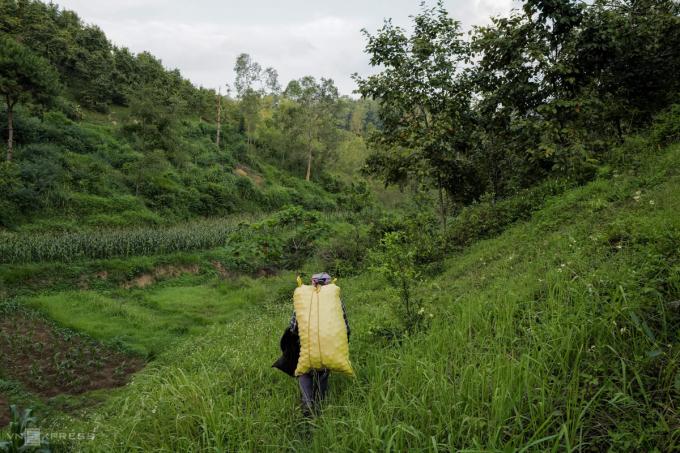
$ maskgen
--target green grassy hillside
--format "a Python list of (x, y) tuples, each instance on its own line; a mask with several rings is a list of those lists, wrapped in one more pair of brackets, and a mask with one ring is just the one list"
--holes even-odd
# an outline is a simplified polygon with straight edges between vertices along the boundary
[[(31, 422), (47, 436), (53, 452), (322, 451), (680, 451), (680, 215), (680, 78), (680, 5), (670, 0), (607, 2), (524, 2), (513, 11), (465, 34), (442, 2), (424, 2), (411, 27), (398, 28), (388, 20), (374, 34), (364, 31), (372, 75), (353, 75), (362, 100), (340, 95), (331, 78), (306, 76), (280, 84), (275, 68), (264, 68), (245, 53), (236, 57), (234, 92), (200, 88), (147, 52), (135, 54), (110, 42), (102, 30), (54, 4), (33, 0), (0, 0), (0, 438), (0, 451), (20, 452), (21, 434)], [(352, 329), (351, 352), (357, 378), (331, 377), (331, 392), (318, 418), (302, 418), (297, 382), (270, 367), (279, 354), (279, 337), (288, 324), (294, 280), (324, 270), (339, 278)], [(22, 415), (12, 405), (34, 409), (37, 419)]]
[[(337, 209), (336, 196), (317, 183), (307, 182), (290, 170), (281, 170), (266, 150), (247, 149), (238, 130), (225, 128), (220, 148), (214, 145), (215, 126), (199, 119), (189, 117), (178, 120), (166, 135), (173, 145), (162, 152), (145, 143), (143, 132), (131, 130), (129, 126), (138, 120), (129, 117), (128, 109), (120, 108), (101, 123), (90, 112), (77, 122), (67, 118), (60, 112), (48, 112), (41, 118), (32, 117), (29, 112), (20, 111), (17, 115), (17, 132), (19, 139), (15, 162), (0, 165), (0, 174), (3, 193), (0, 233), (5, 229), (30, 232), (76, 231), (87, 229), (166, 225), (198, 217), (223, 217), (271, 211), (290, 204)], [(338, 194), (345, 185), (330, 178), (331, 190)]]
[[(130, 294), (104, 329), (97, 328), (97, 319), (116, 303), (114, 297), (88, 293), (25, 297), (22, 302), (56, 316), (60, 322), (106, 340), (116, 332), (131, 345), (167, 344), (155, 360), (101, 406), (50, 419), (54, 431), (96, 432), (96, 441), (75, 441), (67, 448), (78, 451), (268, 451), (297, 450), (327, 451), (552, 450), (672, 451), (680, 441), (680, 417), (675, 406), (680, 395), (680, 313), (677, 301), (680, 297), (680, 146), (675, 145), (656, 156), (648, 156), (640, 170), (613, 174), (546, 200), (545, 207), (493, 239), (483, 240), (444, 260), (439, 273), (430, 274), (418, 284), (416, 293), (432, 316), (429, 328), (395, 342), (374, 333), (394, 323), (389, 307), (396, 302), (385, 281), (369, 273), (340, 280), (352, 327), (351, 354), (358, 375), (354, 380), (333, 375), (330, 394), (321, 417), (306, 422), (299, 413), (296, 382), (270, 367), (278, 353), (278, 338), (292, 310), (287, 294), (294, 288), (294, 274), (229, 284), (206, 281), (179, 281)], [(190, 340), (172, 343), (153, 335), (189, 325)], [(133, 329), (138, 320), (151, 328)]]
[[(266, 90), (254, 86), (225, 97), (217, 90), (195, 86), (176, 69), (170, 70), (148, 51), (135, 54), (110, 42), (99, 26), (84, 23), (75, 12), (37, 0), (0, 2), (0, 44), (2, 149), (0, 163), (0, 232), (73, 231), (165, 225), (208, 217), (221, 218), (248, 213), (268, 213), (292, 204), (327, 211), (346, 208), (341, 199), (351, 193), (367, 152), (364, 136), (376, 124), (375, 103), (339, 95), (332, 81), (329, 86), (332, 95), (322, 107), (306, 104), (282, 88), (277, 80)], [(306, 119), (312, 106), (320, 112), (312, 126)], [(321, 89), (314, 78), (306, 78), (309, 89)], [(302, 138), (305, 131), (314, 132), (314, 143)], [(276, 79), (276, 70), (268, 67), (269, 73)], [(261, 81), (258, 74), (250, 83)]]

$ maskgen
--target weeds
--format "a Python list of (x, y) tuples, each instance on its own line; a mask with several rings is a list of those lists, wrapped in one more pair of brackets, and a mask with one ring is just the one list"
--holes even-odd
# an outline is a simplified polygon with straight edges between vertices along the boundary
[(50, 453), (49, 442), (46, 438), (40, 439), (36, 446), (26, 444), (27, 430), (30, 430), (35, 424), (37, 419), (32, 414), (32, 409), (25, 409), (22, 411), (15, 405), (10, 405), (10, 423), (8, 431), (10, 441), (0, 441), (0, 452), (5, 453), (18, 453), (23, 452), (46, 453)]
[[(644, 177), (625, 176), (572, 189), (551, 200), (528, 221), (513, 226), (494, 239), (479, 242), (441, 262), (442, 272), (433, 279), (427, 274), (418, 279), (410, 244), (401, 242), (400, 234), (388, 235), (374, 262), (397, 282), (394, 292), (386, 290), (386, 280), (371, 272), (339, 280), (353, 332), (350, 348), (358, 378), (350, 381), (334, 375), (323, 415), (314, 421), (313, 434), (304, 433), (296, 410), (297, 388), (293, 381), (264, 369), (277, 355), (278, 331), (288, 323), (293, 277), (286, 289), (263, 290), (272, 303), (253, 305), (238, 322), (219, 324), (156, 359), (158, 368), (137, 378), (134, 387), (75, 426), (85, 431), (98, 430), (97, 444), (90, 447), (92, 451), (162, 450), (167, 451), (241, 450), (368, 451), (672, 451), (678, 447), (680, 419), (673, 403), (680, 395), (680, 348), (677, 334), (680, 318), (675, 302), (680, 298), (678, 217), (677, 177), (642, 191), (657, 202), (654, 206), (632, 200)], [(412, 278), (407, 284), (411, 315), (415, 296), (433, 310), (429, 328), (416, 335), (404, 335), (404, 328), (376, 328), (395, 305), (405, 310), (399, 291), (402, 274)], [(611, 200), (593, 210), (588, 207), (597, 199)], [(677, 163), (679, 147), (670, 158), (658, 164)], [(229, 286), (226, 295), (239, 289)]]
[[(680, 147), (675, 146), (662, 158), (614, 178), (594, 181), (542, 201), (532, 216), (438, 261), (441, 270), (435, 277), (423, 271), (414, 244), (404, 240), (404, 231), (385, 227), (386, 238), (372, 260), (376, 270), (339, 280), (353, 333), (350, 346), (357, 379), (351, 380), (333, 375), (323, 414), (305, 429), (296, 407), (298, 392), (295, 382), (268, 367), (278, 354), (278, 335), (288, 321), (295, 274), (255, 280), (245, 278), (214, 281), (211, 286), (153, 288), (135, 293), (154, 302), (142, 306), (135, 297), (114, 298), (88, 291), (44, 295), (28, 300), (60, 321), (108, 339), (117, 338), (148, 345), (164, 341), (154, 364), (102, 407), (90, 410), (83, 418), (62, 421), (73, 430), (98, 433), (96, 443), (77, 445), (84, 451), (663, 451), (677, 451), (680, 421), (676, 402), (680, 395), (680, 311), (680, 238), (678, 182)], [(407, 311), (413, 316), (425, 304), (434, 314), (427, 329), (408, 336), (404, 325), (381, 328), (390, 310)], [(191, 339), (171, 343), (169, 331), (186, 326)], [(109, 310), (122, 309), (126, 316), (109, 317)], [(302, 271), (316, 270), (317, 262), (308, 262)], [(225, 309), (228, 303), (240, 307), (237, 313)], [(196, 336), (196, 323), (206, 327)]]

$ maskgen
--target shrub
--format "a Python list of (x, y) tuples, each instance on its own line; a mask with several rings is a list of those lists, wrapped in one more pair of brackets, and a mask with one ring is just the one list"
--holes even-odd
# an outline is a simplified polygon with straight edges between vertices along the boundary
[(21, 209), (27, 212), (34, 212), (44, 207), (54, 206), (55, 200), (59, 200), (66, 181), (63, 166), (63, 148), (50, 144), (34, 144), (17, 148), (16, 161), (20, 168), (23, 189), (16, 194), (16, 200)]
[(8, 227), (12, 227), (20, 217), (21, 212), (18, 201), (20, 194), (24, 189), (20, 176), (19, 166), (12, 162), (1, 161), (0, 164), (0, 192), (3, 196), (0, 196), (0, 226)]
[(337, 203), (339, 208), (354, 213), (360, 213), (369, 208), (374, 204), (374, 200), (370, 190), (366, 182), (363, 181), (359, 183), (353, 183), (340, 192)]
[(643, 151), (651, 149), (651, 144), (647, 137), (637, 135), (626, 137), (622, 143), (612, 148), (610, 152), (609, 162), (620, 170), (631, 170), (639, 168), (647, 159), (649, 154)]
[(284, 238), (283, 252), (281, 265), (288, 269), (299, 269), (306, 260), (312, 256), (320, 244), (328, 238), (330, 227), (324, 222), (322, 222), (314, 217), (296, 225)]
[(319, 178), (319, 183), (323, 188), (325, 190), (330, 193), (337, 194), (341, 192), (346, 189), (346, 185), (342, 181), (326, 172), (322, 172)]
[(319, 221), (318, 213), (304, 209), (300, 206), (287, 206), (282, 209), (262, 222), (270, 227), (279, 226), (283, 226), (305, 224), (307, 225), (315, 223)]
[(279, 186), (275, 186), (270, 188), (264, 192), (263, 197), (263, 202), (266, 207), (272, 209), (277, 209), (289, 204), (293, 201), (289, 190)]
[(229, 262), (225, 264), (227, 268), (237, 271), (252, 274), (261, 269), (266, 268), (274, 268), (280, 263), (283, 251), (282, 238), (269, 229), (255, 226), (253, 229), (249, 228), (240, 228), (230, 235), (225, 249), (230, 257)]
[(413, 245), (416, 263), (420, 265), (433, 262), (441, 259), (446, 251), (446, 246), (442, 242), (442, 233), (440, 221), (436, 213), (432, 210), (415, 209), (399, 216), (395, 214), (390, 214), (379, 217), (372, 223), (370, 233), (370, 242), (378, 243), (386, 233), (399, 232)]
[(329, 238), (319, 243), (316, 248), (316, 253), (324, 269), (333, 275), (340, 277), (345, 277), (358, 274), (363, 270), (366, 253), (370, 245), (369, 237), (365, 228), (361, 228), (347, 224), (337, 225)]
[(651, 135), (655, 142), (659, 144), (664, 145), (680, 141), (680, 104), (674, 104), (662, 113), (657, 116), (651, 129)]
[(528, 219), (531, 214), (544, 206), (546, 198), (562, 193), (573, 184), (565, 180), (550, 179), (532, 188), (523, 190), (512, 197), (500, 201), (486, 200), (463, 208), (447, 230), (445, 238), (447, 246), (454, 249), (467, 246), (480, 239), (487, 238), (498, 234), (516, 221)]
[(422, 304), (422, 299), (414, 295), (413, 287), (420, 275), (416, 266), (416, 254), (413, 245), (408, 243), (404, 234), (397, 232), (385, 233), (378, 248), (370, 252), (371, 269), (385, 277), (394, 292), (398, 295), (399, 303), (393, 305), (394, 310), (405, 331), (411, 333), (423, 327), (425, 319)]
[(64, 196), (64, 210), (69, 213), (79, 217), (96, 214), (112, 215), (114, 213), (121, 213), (127, 211), (139, 211), (146, 210), (142, 202), (137, 198), (130, 195), (123, 195), (108, 197), (99, 196), (86, 193), (70, 192)]

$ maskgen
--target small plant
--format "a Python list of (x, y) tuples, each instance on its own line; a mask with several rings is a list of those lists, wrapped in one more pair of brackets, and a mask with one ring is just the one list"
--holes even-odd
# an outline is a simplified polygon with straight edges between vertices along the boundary
[(422, 327), (425, 319), (423, 315), (422, 299), (414, 296), (413, 289), (416, 282), (420, 277), (416, 264), (416, 252), (414, 246), (407, 241), (403, 233), (399, 232), (387, 232), (383, 237), (378, 248), (370, 253), (371, 270), (383, 275), (399, 297), (400, 303), (395, 307), (395, 311), (406, 332), (412, 333)]
[(25, 443), (27, 439), (26, 434), (34, 426), (36, 419), (32, 414), (32, 409), (19, 410), (16, 405), (10, 405), (10, 412), (11, 418), (9, 426), (9, 441), (0, 441), (0, 452), (5, 453), (33, 452), (44, 453), (50, 453), (49, 443), (47, 439), (41, 439), (39, 446), (34, 446)]
[(393, 327), (391, 326), (378, 325), (369, 327), (368, 334), (375, 339), (379, 341), (383, 341), (387, 344), (394, 346), (395, 345), (400, 345), (405, 336), (405, 331), (399, 328)]

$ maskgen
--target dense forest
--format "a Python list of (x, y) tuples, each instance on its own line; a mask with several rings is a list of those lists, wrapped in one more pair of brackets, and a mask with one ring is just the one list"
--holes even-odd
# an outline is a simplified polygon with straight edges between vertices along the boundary
[[(53, 433), (80, 432), (84, 439), (44, 439), (42, 451), (675, 451), (680, 439), (680, 133), (680, 3), (674, 0), (524, 0), (514, 9), (466, 32), (444, 1), (423, 2), (403, 28), (388, 18), (375, 30), (361, 30), (371, 74), (352, 74), (357, 91), (341, 95), (334, 81), (322, 74), (281, 81), (276, 69), (240, 52), (222, 87), (199, 87), (146, 51), (137, 54), (113, 44), (97, 25), (85, 23), (75, 12), (36, 0), (0, 0), (0, 452), (24, 450), (22, 432), (35, 424)], [(331, 393), (318, 418), (300, 417), (297, 386), (270, 366), (279, 352), (279, 333), (289, 324), (294, 282), (324, 270), (338, 278), (352, 333), (349, 345), (357, 379), (331, 378)]]

